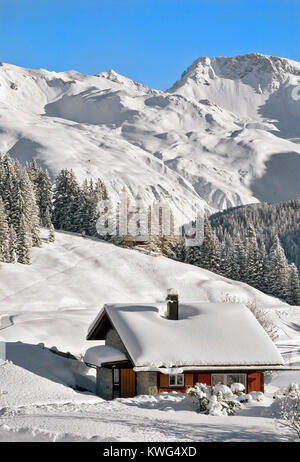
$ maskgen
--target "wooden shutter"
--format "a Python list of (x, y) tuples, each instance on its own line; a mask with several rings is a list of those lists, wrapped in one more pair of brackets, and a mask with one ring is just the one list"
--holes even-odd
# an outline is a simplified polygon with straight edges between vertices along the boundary
[(262, 372), (251, 372), (253, 373), (248, 373), (247, 382), (248, 380), (248, 393), (252, 391), (259, 391), (264, 392), (264, 373)]
[(193, 387), (194, 383), (194, 374), (190, 373), (192, 374), (184, 374), (185, 381), (184, 386), (187, 387)]
[(120, 395), (122, 398), (133, 397), (135, 396), (135, 372), (131, 369), (121, 369), (121, 378), (120, 376), (121, 381), (120, 383), (121, 389), (121, 393)]
[(159, 377), (159, 381), (160, 387), (169, 387), (169, 375), (167, 374), (163, 374), (161, 373)]
[(202, 374), (198, 374), (197, 382), (199, 383), (203, 383), (207, 385), (208, 386), (212, 385), (211, 384), (211, 374), (203, 373)]

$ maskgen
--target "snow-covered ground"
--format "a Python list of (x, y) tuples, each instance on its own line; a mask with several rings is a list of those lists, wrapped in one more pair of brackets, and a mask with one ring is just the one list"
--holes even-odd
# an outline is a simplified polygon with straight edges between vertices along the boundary
[[(245, 300), (256, 298), (258, 303), (269, 309), (280, 328), (279, 348), (288, 362), (295, 365), (300, 364), (300, 309), (291, 307), (244, 284), (229, 280), (202, 269), (160, 257), (149, 256), (134, 250), (121, 248), (105, 242), (57, 231), (55, 244), (44, 244), (42, 249), (33, 249), (32, 265), (0, 264), (1, 307), (0, 316), (0, 340), (7, 342), (6, 353), (8, 361), (0, 360), (0, 441), (229, 441), (295, 441), (294, 434), (278, 426), (273, 416), (272, 397), (275, 390), (291, 382), (300, 381), (299, 372), (281, 372), (267, 379), (267, 395), (264, 401), (248, 403), (232, 417), (199, 416), (189, 397), (176, 393), (123, 399), (107, 402), (90, 393), (79, 391), (76, 387), (92, 387), (95, 380), (94, 369), (86, 368), (81, 362), (64, 358), (51, 352), (40, 343), (48, 347), (55, 345), (62, 350), (78, 354), (97, 342), (86, 342), (85, 337), (88, 326), (104, 303), (135, 302), (164, 303), (167, 288), (176, 286), (181, 300), (203, 300), (218, 301), (227, 293)], [(4, 356), (2, 343), (0, 355)]]
[[(282, 428), (274, 418), (272, 406), (273, 400), (271, 394), (260, 402), (253, 401), (243, 406), (235, 416), (225, 417), (202, 415), (196, 412), (197, 407), (189, 396), (174, 392), (151, 396), (141, 395), (135, 398), (119, 399), (112, 401), (106, 401), (91, 394), (76, 391), (60, 382), (58, 378), (49, 377), (53, 371), (58, 375), (61, 368), (61, 357), (48, 353), (54, 357), (49, 371), (42, 367), (39, 374), (9, 362), (0, 362), (0, 441), (151, 441), (293, 441), (296, 437), (289, 431)], [(40, 367), (39, 359), (47, 357), (47, 352), (39, 347), (31, 347), (31, 353)], [(24, 366), (29, 363), (24, 358)], [(68, 384), (68, 377), (64, 381)]]
[(198, 58), (173, 87), (165, 92), (148, 88), (112, 71), (103, 72), (95, 76), (84, 75), (74, 71), (58, 73), (42, 69), (31, 70), (4, 63), (0, 64), (0, 152), (9, 154), (24, 162), (34, 157), (54, 175), (62, 168), (73, 168), (80, 179), (101, 177), (107, 185), (113, 201), (125, 184), (134, 197), (139, 191), (148, 204), (159, 198), (169, 200), (178, 223), (195, 218), (195, 208), (223, 209), (232, 206), (260, 201), (280, 201), (299, 197), (300, 147), (300, 101), (298, 95), (300, 80), (300, 63), (291, 60), (254, 53), (233, 58)]
[(129, 399), (119, 399), (108, 402), (89, 393), (74, 390), (74, 372), (78, 371), (79, 362), (62, 358), (39, 346), (20, 344), (10, 344), (10, 351), (8, 355), (12, 361), (0, 361), (0, 441), (24, 440), (29, 441), (187, 441), (288, 441), (295, 439), (293, 434), (281, 428), (272, 415), (272, 395), (259, 402), (248, 403), (232, 417), (220, 417), (201, 415), (196, 412), (197, 407), (190, 397), (177, 392), (151, 396), (143, 395)]

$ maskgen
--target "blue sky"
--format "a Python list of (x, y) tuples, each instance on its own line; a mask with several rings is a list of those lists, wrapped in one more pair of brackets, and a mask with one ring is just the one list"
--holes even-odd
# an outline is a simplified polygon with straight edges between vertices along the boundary
[(256, 51), (262, 53), (283, 56), (300, 61), (300, 0), (107, 0), (0, 0), (0, 61), (12, 63), (23, 67), (42, 68), (59, 71), (74, 69), (87, 74), (95, 74), (111, 68), (118, 72), (154, 88), (165, 89), (172, 85), (186, 68), (199, 56), (232, 56)]

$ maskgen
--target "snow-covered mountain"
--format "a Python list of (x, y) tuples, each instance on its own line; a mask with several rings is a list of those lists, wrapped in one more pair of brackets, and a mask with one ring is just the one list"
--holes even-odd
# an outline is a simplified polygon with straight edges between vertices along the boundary
[(140, 191), (147, 204), (158, 198), (167, 198), (174, 207), (175, 216), (182, 222), (195, 216), (195, 207), (219, 209), (252, 202), (285, 200), (299, 196), (300, 156), (300, 63), (277, 57), (252, 54), (233, 58), (199, 58), (167, 92), (150, 89), (110, 70), (92, 77), (73, 71), (58, 73), (45, 70), (30, 70), (6, 64), (0, 66), (0, 152), (8, 152), (23, 162), (34, 156), (54, 175), (63, 167), (73, 168), (79, 177), (101, 177), (109, 187), (112, 198), (126, 185), (133, 196)]

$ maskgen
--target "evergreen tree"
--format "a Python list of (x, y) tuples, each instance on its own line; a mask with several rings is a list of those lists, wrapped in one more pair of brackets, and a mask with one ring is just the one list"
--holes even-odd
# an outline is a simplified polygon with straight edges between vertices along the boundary
[(16, 263), (18, 259), (17, 257), (18, 247), (18, 242), (16, 233), (12, 225), (9, 230), (9, 260), (7, 260), (11, 263)]
[(28, 228), (24, 214), (22, 214), (20, 222), (18, 237), (18, 243), (17, 247), (18, 261), (19, 263), (28, 264), (30, 263), (30, 254), (31, 240), (30, 231)]
[(176, 257), (177, 260), (183, 262), (187, 261), (186, 260), (187, 248), (185, 244), (185, 241), (182, 237), (178, 239), (175, 245), (174, 250)]
[[(28, 263), (30, 259), (29, 250), (32, 246), (41, 246), (41, 240), (39, 234), (39, 211), (37, 206), (34, 186), (29, 177), (28, 170), (33, 178), (38, 171), (36, 163), (32, 162), (31, 167), (24, 168), (15, 160), (6, 155), (0, 158), (0, 188), (1, 208), (0, 215), (5, 215), (6, 223), (1, 219), (2, 230), (6, 237), (5, 251), (6, 255), (5, 260), (9, 262), (15, 262), (17, 258), (21, 262)], [(2, 259), (4, 252), (2, 247)]]
[(276, 296), (284, 300), (286, 298), (288, 290), (288, 281), (289, 269), (287, 260), (283, 249), (280, 243), (278, 236), (276, 234), (273, 245), (270, 252), (270, 260), (268, 274), (268, 293)]
[(266, 292), (268, 291), (268, 280), (269, 262), (268, 257), (264, 243), (261, 244), (260, 253), (260, 257), (261, 263), (259, 277), (259, 287), (258, 287), (261, 291)]
[(54, 190), (54, 199), (53, 206), (54, 206), (52, 219), (55, 229), (62, 229), (69, 231), (78, 232), (80, 228), (79, 210), (81, 197), (79, 185), (72, 170), (62, 169), (56, 178)]
[(245, 282), (254, 287), (259, 288), (261, 276), (261, 270), (262, 266), (261, 255), (258, 246), (255, 230), (252, 224), (248, 224), (246, 239), (247, 256), (246, 257), (246, 273)]
[(48, 220), (48, 215), (46, 218), (47, 209), (51, 216), (52, 212), (52, 207), (53, 209), (52, 203), (53, 197), (51, 181), (49, 175), (47, 171), (40, 170), (40, 171), (37, 177), (36, 184), (36, 188), (37, 204), (39, 209), (40, 221), (41, 226), (45, 227), (49, 227)]
[(4, 206), (1, 196), (0, 198), (0, 261), (3, 262), (8, 262), (9, 260), (9, 229)]
[(36, 186), (38, 177), (40, 173), (40, 170), (36, 161), (33, 157), (29, 165), (27, 163), (26, 168), (29, 178), (34, 186)]
[(220, 262), (218, 243), (216, 236), (211, 227), (210, 222), (206, 215), (204, 218), (204, 238), (203, 242), (200, 247), (200, 261), (197, 265), (215, 272), (219, 272)]
[(23, 214), (25, 219), (27, 228), (28, 228), (33, 247), (41, 247), (42, 245), (40, 237), (40, 226), (39, 209), (36, 202), (36, 198), (32, 184), (30, 181), (27, 171), (24, 169), (19, 172), (20, 176), (18, 194), (19, 192), (18, 203), (19, 207), (18, 212), (20, 216)]
[(300, 306), (300, 283), (299, 274), (295, 264), (290, 264), (289, 267), (288, 291), (287, 296), (287, 302), (291, 305), (295, 305)]
[(49, 232), (47, 240), (48, 243), (52, 243), (55, 242), (55, 233), (53, 224), (51, 223), (50, 225)]

